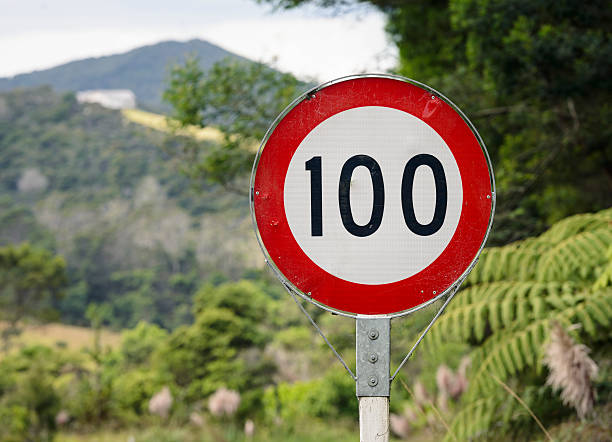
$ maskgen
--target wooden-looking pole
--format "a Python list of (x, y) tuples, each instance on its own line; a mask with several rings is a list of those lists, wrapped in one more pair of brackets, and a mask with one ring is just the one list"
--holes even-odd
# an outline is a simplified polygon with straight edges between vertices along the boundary
[(360, 442), (389, 442), (389, 397), (359, 397), (359, 404), (360, 440)]

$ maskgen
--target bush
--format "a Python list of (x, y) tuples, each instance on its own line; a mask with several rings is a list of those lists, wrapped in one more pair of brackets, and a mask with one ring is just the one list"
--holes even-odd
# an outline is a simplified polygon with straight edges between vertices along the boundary
[(0, 371), (3, 375), (0, 380), (0, 441), (20, 441), (25, 440), (48, 441), (52, 440), (56, 431), (55, 418), (60, 408), (60, 398), (53, 385), (53, 372), (56, 368), (57, 360), (51, 350), (40, 347), (34, 347), (25, 350), (16, 355), (5, 358), (0, 365)]
[(132, 365), (140, 365), (149, 361), (151, 355), (161, 344), (168, 336), (168, 332), (153, 324), (149, 324), (141, 320), (134, 329), (127, 330), (122, 333), (122, 340), (120, 352), (127, 364)]
[(152, 370), (148, 368), (126, 371), (115, 378), (112, 391), (112, 401), (115, 405), (115, 412), (120, 416), (124, 416), (125, 414), (142, 415), (147, 413), (149, 400), (166, 384), (168, 380), (156, 370)]
[(320, 379), (304, 382), (297, 382), (292, 384), (282, 383), (273, 388), (266, 390), (263, 400), (266, 418), (273, 421), (278, 415), (286, 424), (291, 426), (299, 423), (302, 418), (309, 417), (323, 418), (327, 420), (344, 417), (357, 418), (358, 414), (358, 404), (355, 394), (355, 383), (347, 373), (339, 369), (334, 369)]

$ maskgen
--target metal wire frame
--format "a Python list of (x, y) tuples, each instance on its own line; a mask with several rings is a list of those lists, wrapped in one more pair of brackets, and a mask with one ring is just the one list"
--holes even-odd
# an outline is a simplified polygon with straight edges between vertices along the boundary
[(352, 378), (356, 381), (357, 377), (348, 366), (344, 360), (319, 327), (311, 316), (307, 311), (302, 304), (298, 299), (296, 295), (291, 288), (284, 284), (283, 286), (291, 296), (302, 312), (306, 316), (322, 338), (332, 351), (334, 354), (344, 367)]
[[(467, 274), (455, 284), (450, 291), (447, 298), (444, 303), (435, 315), (426, 328), (421, 334), (410, 350), (399, 365), (393, 374), (389, 379), (389, 383), (391, 383), (412, 355), (425, 336), (443, 313), (450, 302), (454, 297), (467, 276)], [(316, 330), (352, 378), (357, 382), (357, 377), (349, 367), (342, 357), (328, 339), (312, 317), (304, 307), (296, 295), (290, 287), (284, 284), (283, 286), (291, 296), (294, 301)]]
[(466, 275), (456, 283), (456, 284), (449, 293), (447, 298), (442, 306), (438, 311), (429, 324), (417, 340), (413, 346), (390, 378), (389, 380), (390, 384), (395, 378), (401, 369), (412, 355), (417, 347), (434, 324), (437, 320), (444, 312), (444, 311), (459, 289), (465, 279)]

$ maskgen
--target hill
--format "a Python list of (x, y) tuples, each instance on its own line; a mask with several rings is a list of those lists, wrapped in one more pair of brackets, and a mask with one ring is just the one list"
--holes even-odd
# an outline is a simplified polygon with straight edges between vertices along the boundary
[(186, 42), (168, 41), (135, 49), (125, 53), (95, 58), (91, 58), (70, 62), (53, 68), (15, 76), (10, 78), (0, 78), (0, 91), (6, 91), (21, 87), (49, 85), (58, 91), (76, 91), (94, 89), (131, 89), (136, 96), (139, 106), (155, 110), (166, 109), (162, 102), (162, 94), (164, 87), (164, 80), (168, 72), (168, 66), (182, 62), (190, 55), (198, 56), (203, 69), (207, 70), (215, 63), (227, 57), (241, 58), (236, 55), (217, 46), (202, 40), (193, 40)]
[[(62, 254), (67, 260), (70, 283), (68, 293), (59, 306), (64, 321), (85, 325), (85, 312), (91, 303), (101, 305), (105, 323), (115, 326), (133, 326), (140, 318), (171, 328), (190, 321), (190, 302), (194, 289), (208, 278), (236, 278), (259, 262), (259, 252), (252, 234), (247, 200), (202, 182), (196, 189), (174, 164), (161, 146), (171, 146), (178, 140), (163, 131), (163, 117), (139, 112), (130, 114), (133, 119), (148, 119), (150, 126), (161, 125), (159, 130), (133, 123), (120, 111), (106, 109), (94, 104), (79, 104), (72, 93), (57, 94), (47, 87), (0, 93), (0, 245), (26, 241)], [(219, 133), (201, 130), (200, 148), (211, 147)]]

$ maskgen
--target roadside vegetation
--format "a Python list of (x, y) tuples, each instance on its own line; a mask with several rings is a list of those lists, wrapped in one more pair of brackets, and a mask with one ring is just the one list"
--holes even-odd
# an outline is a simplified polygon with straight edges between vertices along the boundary
[[(269, 441), (354, 440), (357, 434), (355, 385), (264, 264), (250, 228), (247, 183), (256, 148), (272, 120), (308, 86), (291, 75), (249, 61), (226, 58), (205, 71), (197, 60), (190, 58), (169, 70), (164, 98), (173, 110), (167, 117), (138, 110), (120, 112), (77, 103), (72, 93), (56, 93), (46, 86), (0, 93), (0, 441)], [(387, 31), (401, 53), (396, 72), (429, 84), (454, 100), (475, 124), (489, 148), (497, 179), (497, 212), (489, 244), (463, 288), (392, 385), (391, 426), (395, 438), (414, 441), (610, 440), (612, 433), (612, 155), (610, 77), (612, 8), (607, 2), (484, 0), (417, 1), (363, 0), (387, 15)], [(306, 306), (350, 366), (354, 368), (354, 322)], [(393, 321), (392, 366), (396, 366), (438, 305), (433, 305), (405, 319)], [(350, 1), (263, 0), (280, 8), (315, 3), (341, 13)]]

